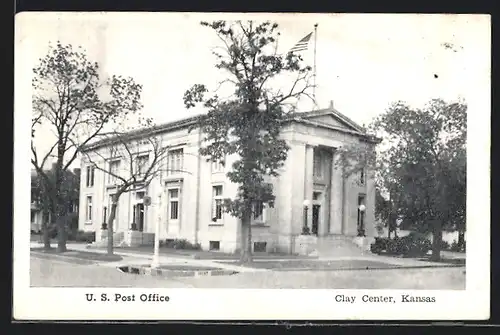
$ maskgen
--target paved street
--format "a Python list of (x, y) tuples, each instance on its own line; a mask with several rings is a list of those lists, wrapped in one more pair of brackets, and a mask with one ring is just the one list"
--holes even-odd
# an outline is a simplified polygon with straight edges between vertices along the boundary
[(53, 287), (125, 287), (164, 288), (185, 288), (191, 286), (174, 280), (148, 276), (133, 275), (122, 273), (115, 268), (96, 265), (87, 265), (77, 264), (51, 259), (41, 259), (32, 256), (30, 262), (30, 282), (31, 286)]
[(377, 270), (331, 271), (255, 271), (236, 274), (231, 276), (201, 277), (186, 277), (173, 279), (121, 273), (112, 264), (100, 265), (85, 263), (73, 264), (61, 260), (41, 259), (31, 256), (31, 286), (38, 286), (124, 287), (201, 288), (301, 288), (362, 289), (465, 289), (465, 267), (453, 268), (405, 269)]
[(301, 289), (421, 289), (432, 290), (436, 289), (459, 290), (465, 289), (465, 268), (433, 268), (431, 269), (358, 270), (350, 271), (291, 271), (284, 272), (274, 271), (247, 273), (223, 277), (187, 278), (182, 281), (197, 288), (271, 288), (289, 289), (294, 288)]

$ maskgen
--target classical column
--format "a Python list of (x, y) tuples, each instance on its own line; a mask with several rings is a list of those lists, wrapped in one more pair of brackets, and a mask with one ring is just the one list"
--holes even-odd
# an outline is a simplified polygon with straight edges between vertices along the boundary
[(314, 147), (306, 144), (305, 167), (305, 175), (304, 182), (305, 180), (304, 195), (304, 200), (308, 200), (307, 201), (309, 205), (307, 213), (307, 224), (311, 232), (312, 226), (312, 219), (313, 215), (312, 206), (313, 181), (313, 173), (314, 151)]
[(330, 229), (329, 233), (338, 234), (342, 233), (342, 215), (343, 211), (342, 204), (343, 193), (342, 185), (342, 172), (340, 167), (337, 162), (339, 154), (336, 150), (332, 156), (330, 188), (331, 188), (330, 195)]

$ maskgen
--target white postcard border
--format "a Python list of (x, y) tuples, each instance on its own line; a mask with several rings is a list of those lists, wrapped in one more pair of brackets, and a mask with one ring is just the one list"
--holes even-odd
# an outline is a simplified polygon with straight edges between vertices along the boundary
[[(18, 319), (69, 320), (73, 319), (86, 320), (112, 319), (121, 320), (186, 319), (199, 320), (204, 319), (231, 320), (240, 319), (355, 320), (362, 319), (385, 320), (463, 320), (485, 319), (489, 317), (490, 291), (490, 92), (479, 92), (475, 100), (468, 100), (467, 199), (467, 258), (466, 291), (378, 290), (318, 290), (306, 289), (286, 290), (172, 289), (153, 289), (79, 288), (30, 288), (29, 281), (30, 236), (26, 224), (29, 220), (30, 192), (30, 169), (31, 69), (33, 65), (26, 61), (30, 50), (28, 37), (22, 34), (20, 20), (16, 19), (14, 144), (14, 183), (13, 318)], [(360, 303), (346, 304), (335, 302), (335, 296), (339, 294), (356, 296), (358, 301), (365, 295), (399, 297), (403, 294), (435, 297), (436, 303), (404, 303), (386, 304)], [(85, 300), (85, 293), (99, 294), (125, 292), (137, 295), (155, 293), (169, 296), (170, 302), (90, 303)], [(484, 59), (490, 63), (490, 49)], [(28, 19), (30, 14), (24, 13), (24, 19)]]

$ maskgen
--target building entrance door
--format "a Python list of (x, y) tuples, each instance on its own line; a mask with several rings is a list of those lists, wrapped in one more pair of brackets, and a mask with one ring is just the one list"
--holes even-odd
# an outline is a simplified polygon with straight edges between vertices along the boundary
[(314, 235), (318, 235), (318, 231), (320, 216), (320, 210), (321, 206), (318, 204), (314, 204), (312, 207), (312, 234)]
[(142, 232), (144, 229), (144, 204), (137, 204), (136, 207), (136, 213), (137, 217), (136, 221), (137, 223), (137, 227), (138, 231)]

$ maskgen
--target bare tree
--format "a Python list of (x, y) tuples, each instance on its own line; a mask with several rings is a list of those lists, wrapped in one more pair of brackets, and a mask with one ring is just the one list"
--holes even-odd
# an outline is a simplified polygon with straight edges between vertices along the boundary
[(101, 171), (107, 176), (109, 183), (113, 188), (113, 194), (111, 198), (111, 206), (107, 220), (108, 239), (107, 250), (109, 255), (113, 255), (113, 224), (116, 217), (116, 212), (120, 197), (124, 194), (135, 190), (142, 189), (146, 190), (153, 180), (161, 177), (162, 173), (167, 171), (188, 172), (175, 170), (168, 166), (167, 158), (170, 147), (164, 144), (161, 134), (155, 134), (158, 128), (150, 125), (140, 130), (140, 135), (136, 135), (132, 132), (122, 132), (114, 131), (101, 136), (102, 140), (86, 147), (82, 151), (85, 160), (94, 166), (96, 170)]
[[(61, 193), (65, 172), (75, 161), (82, 147), (90, 143), (111, 124), (118, 123), (131, 113), (137, 113), (142, 107), (140, 100), (142, 87), (131, 78), (115, 76), (101, 81), (98, 63), (89, 61), (84, 51), (75, 49), (70, 45), (63, 45), (58, 42), (55, 47), (51, 47), (45, 57), (41, 58), (38, 66), (33, 69), (32, 110), (33, 108), (32, 125), (31, 162), (43, 182), (47, 197), (54, 200), (54, 206), (51, 206), (51, 220), (56, 220), (58, 232), (58, 252), (66, 251), (66, 239), (64, 218), (67, 212), (65, 200)], [(47, 135), (38, 135), (41, 128), (45, 131), (50, 131), (53, 140), (44, 154), (36, 146), (37, 135), (47, 141)], [(53, 179), (49, 178), (46, 173), (49, 157), (55, 160)]]

